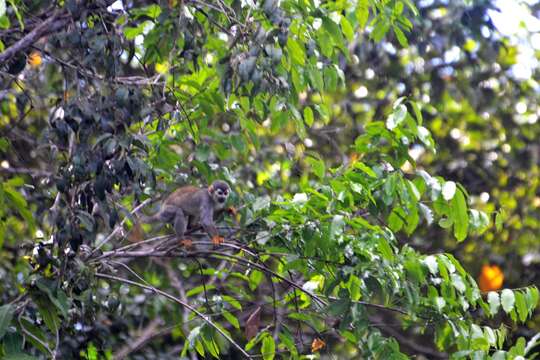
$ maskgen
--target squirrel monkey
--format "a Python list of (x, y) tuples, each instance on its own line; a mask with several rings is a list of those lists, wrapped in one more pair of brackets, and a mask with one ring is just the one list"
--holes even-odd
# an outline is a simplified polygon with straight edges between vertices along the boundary
[(185, 246), (191, 246), (191, 240), (185, 239), (184, 235), (188, 225), (200, 224), (209, 235), (216, 246), (224, 242), (224, 238), (220, 236), (214, 222), (213, 218), (215, 213), (223, 209), (231, 191), (230, 187), (226, 181), (216, 180), (208, 188), (202, 188), (191, 186), (185, 186), (178, 189), (171, 194), (164, 200), (158, 213), (152, 216), (142, 218), (145, 223), (159, 222), (164, 224), (169, 223), (173, 224), (177, 236)]

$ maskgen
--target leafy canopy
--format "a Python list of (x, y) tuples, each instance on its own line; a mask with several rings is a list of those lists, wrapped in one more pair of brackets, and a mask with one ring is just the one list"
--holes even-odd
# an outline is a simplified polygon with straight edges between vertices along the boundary
[[(53, 357), (117, 358), (138, 350), (125, 344), (153, 342), (154, 346), (140, 350), (157, 359), (171, 353), (204, 357), (305, 358), (325, 350), (353, 358), (408, 358), (396, 335), (377, 325), (392, 318), (412, 333), (433, 334), (432, 357), (497, 358), (526, 355), (524, 339), (505, 347), (506, 327), (490, 326), (490, 319), (506, 314), (515, 322), (526, 322), (538, 302), (538, 290), (534, 287), (481, 294), (473, 278), (450, 253), (422, 254), (408, 242), (425, 227), (445, 228), (459, 243), (472, 234), (481, 234), (489, 228), (491, 214), (469, 208), (466, 188), (418, 167), (409, 150), (418, 146), (436, 156), (436, 143), (424, 120), (425, 110), (412, 98), (399, 97), (381, 117), (353, 119), (362, 124), (362, 130), (352, 141), (339, 145), (332, 136), (335, 114), (341, 112), (340, 94), (348, 83), (347, 67), (358, 59), (348, 50), (368, 28), (371, 42), (393, 37), (402, 48), (408, 46), (413, 17), (420, 15), (411, 1), (341, 1), (320, 3), (312, 1), (182, 1), (129, 3), (120, 8), (109, 0), (86, 4), (71, 0), (49, 7), (48, 2), (0, 2), (0, 27), (17, 31), (0, 34), (0, 56), (6, 80), (2, 94), (0, 153), (8, 160), (0, 189), (0, 255), (7, 260), (0, 267), (7, 275), (0, 310), (0, 354), (7, 357)], [(143, 237), (135, 215), (159, 194), (186, 183), (209, 183), (219, 177), (233, 184), (238, 215), (221, 223), (227, 242), (216, 250), (202, 233), (193, 233), (196, 248), (165, 250), (156, 245), (167, 236)], [(338, 149), (336, 157), (326, 157), (325, 144)]]

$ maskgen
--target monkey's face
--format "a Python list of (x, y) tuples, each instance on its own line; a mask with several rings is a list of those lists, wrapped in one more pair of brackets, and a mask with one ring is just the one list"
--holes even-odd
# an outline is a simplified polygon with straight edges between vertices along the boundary
[(220, 181), (216, 181), (212, 186), (212, 197), (215, 203), (219, 205), (224, 205), (230, 193), (230, 189), (227, 183)]

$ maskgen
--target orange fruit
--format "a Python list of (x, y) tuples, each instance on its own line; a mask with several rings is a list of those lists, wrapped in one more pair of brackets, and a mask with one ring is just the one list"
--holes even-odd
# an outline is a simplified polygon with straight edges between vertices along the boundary
[(478, 283), (479, 287), (482, 292), (486, 292), (499, 290), (502, 286), (504, 279), (504, 275), (500, 267), (496, 265), (483, 265), (478, 279)]
[(28, 57), (28, 63), (32, 66), (30, 67), (36, 68), (40, 66), (42, 62), (42, 58), (40, 52), (38, 51), (33, 51)]

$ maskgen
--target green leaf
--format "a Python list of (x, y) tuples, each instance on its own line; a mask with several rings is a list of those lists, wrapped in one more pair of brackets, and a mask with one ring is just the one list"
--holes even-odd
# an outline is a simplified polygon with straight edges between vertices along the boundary
[(331, 92), (336, 91), (338, 83), (338, 71), (335, 67), (331, 66), (325, 66), (323, 71), (323, 75), (325, 87), (326, 90)]
[(393, 232), (397, 232), (401, 230), (404, 224), (403, 217), (404, 219), (404, 214), (403, 209), (399, 208), (394, 208), (388, 218), (388, 225)]
[[(38, 327), (32, 323), (26, 318), (22, 317), (20, 320), (20, 326), (24, 328), (25, 331), (30, 333), (34, 336), (29, 336), (26, 338), (32, 345), (38, 349), (44, 354), (49, 355), (49, 353), (46, 348), (41, 344), (43, 343), (47, 343), (45, 335), (43, 331)], [(40, 339), (41, 343), (36, 340), (34, 338)]]
[(257, 336), (253, 337), (244, 347), (246, 351), (250, 351), (256, 344), (260, 342), (263, 337), (268, 336), (268, 334), (266, 331), (262, 331), (257, 334)]
[(89, 343), (89, 344), (87, 347), (86, 355), (88, 360), (98, 360), (98, 353), (97, 349), (93, 343)]
[(380, 42), (384, 36), (385, 36), (388, 31), (390, 27), (390, 24), (385, 18), (378, 20), (371, 34), (371, 38), (377, 42)]
[(203, 326), (201, 333), (201, 338), (203, 342), (205, 349), (214, 357), (218, 359), (220, 358), (219, 356), (220, 350), (215, 340), (214, 339), (214, 329), (206, 326)]
[(5, 0), (0, 0), (0, 17), (4, 15), (6, 12), (6, 4)]
[(191, 297), (195, 295), (199, 294), (203, 292), (211, 290), (216, 288), (216, 286), (211, 284), (205, 285), (207, 284), (203, 285), (196, 286), (192, 288), (187, 292), (186, 293), (186, 297)]
[(409, 101), (413, 109), (417, 123), (418, 125), (422, 125), (423, 121), (423, 118), (420, 107), (417, 102), (413, 101)]
[(449, 201), (453, 198), (456, 192), (457, 187), (455, 182), (451, 181), (446, 181), (443, 186), (442, 189), (442, 195), (444, 199), (444, 200)]
[(513, 291), (508, 289), (504, 289), (501, 293), (501, 304), (503, 309), (506, 313), (510, 313), (514, 308), (515, 302), (515, 296)]
[(527, 318), (528, 315), (528, 311), (524, 294), (518, 291), (516, 292), (515, 293), (515, 302), (517, 311), (520, 321), (524, 323)]
[(299, 65), (304, 66), (305, 62), (305, 56), (306, 58), (305, 52), (303, 48), (299, 43), (297, 40), (296, 40), (291, 36), (289, 36), (287, 42), (287, 48), (291, 57), (293, 61)]
[(346, 299), (340, 299), (333, 302), (329, 305), (327, 310), (330, 315), (335, 316), (341, 316), (350, 310), (350, 306), (351, 304), (349, 299), (345, 298)]
[(1, 306), (0, 307), (0, 339), (2, 339), (6, 332), (9, 325), (10, 324), (15, 310), (13, 306), (9, 304)]
[(293, 118), (296, 132), (299, 137), (303, 140), (305, 139), (307, 135), (305, 125), (303, 119), (299, 116), (301, 115), (295, 113), (294, 111), (293, 114), (294, 114)]
[(32, 232), (35, 226), (35, 222), (34, 217), (28, 208), (27, 200), (17, 191), (11, 187), (5, 186), (3, 189), (8, 196), (8, 198), (10, 201), (10, 205), (14, 207), (18, 212), (25, 220)]
[(358, 301), (361, 297), (361, 288), (362, 282), (357, 276), (351, 275), (349, 279), (348, 286), (349, 291), (351, 299), (354, 301)]
[(273, 360), (275, 356), (275, 343), (273, 337), (269, 335), (268, 335), (264, 337), (262, 341), (261, 352), (262, 355), (264, 360)]
[(21, 177), (14, 177), (4, 182), (4, 186), (14, 187), (18, 187), (23, 186), (25, 182), (23, 178)]
[(437, 259), (435, 256), (431, 255), (424, 257), (423, 263), (428, 267), (428, 268), (431, 274), (436, 275), (438, 272), (439, 271)]
[(341, 16), (341, 26), (342, 30), (345, 35), (346, 36), (347, 40), (352, 41), (354, 38), (354, 30), (347, 18), (343, 16), (342, 18)]
[(8, 139), (4, 137), (0, 137), (0, 151), (6, 151), (10, 145)]
[(535, 309), (538, 303), (539, 297), (539, 292), (537, 288), (533, 286), (526, 289), (526, 300), (528, 309), (531, 314)]
[(264, 277), (263, 273), (257, 270), (253, 270), (249, 276), (249, 286), (251, 290), (255, 290), (257, 288)]
[(354, 163), (354, 168), (359, 169), (370, 177), (373, 178), (377, 178), (377, 176), (375, 172), (372, 169), (362, 162), (357, 161), (357, 162)]
[(198, 339), (201, 331), (201, 326), (195, 326), (190, 332), (187, 337), (187, 340), (191, 348), (192, 346), (192, 349), (195, 345), (196, 340)]
[(319, 46), (321, 51), (324, 56), (329, 58), (332, 56), (333, 52), (333, 42), (330, 36), (325, 32), (319, 32), (318, 36), (317, 37), (317, 43)]
[(360, 27), (363, 28), (366, 26), (369, 16), (369, 1), (367, 0), (359, 0), (358, 3), (355, 13), (358, 22)]
[(445, 229), (449, 229), (454, 223), (453, 219), (449, 218), (441, 218), (439, 221), (439, 226), (440, 226)]
[(326, 168), (325, 170), (325, 165), (323, 161), (321, 159), (317, 159), (312, 157), (308, 157), (307, 159), (306, 157), (306, 162), (310, 165), (313, 172), (320, 180), (324, 179)]
[(410, 0), (404, 0), (407, 5), (415, 17), (419, 15), (419, 13), (416, 7), (412, 1)]
[(271, 203), (271, 199), (268, 195), (264, 195), (266, 196), (257, 197), (253, 203), (252, 206), (253, 211), (256, 212), (267, 209), (270, 205)]
[(223, 315), (228, 322), (234, 327), (237, 329), (240, 329), (240, 325), (238, 319), (228, 311), (224, 310), (223, 313)]
[(378, 248), (381, 253), (381, 254), (385, 259), (390, 261), (395, 259), (394, 258), (394, 253), (387, 239), (381, 236), (379, 238), (378, 244)]
[(420, 203), (418, 204), (421, 212), (427, 223), (427, 225), (431, 225), (433, 222), (434, 218), (433, 211), (426, 205), (422, 203)]
[(504, 221), (505, 221), (506, 215), (506, 214), (505, 210), (501, 208), (496, 214), (495, 219), (496, 230), (500, 232), (502, 230)]
[(195, 348), (198, 354), (202, 356), (203, 357), (205, 356), (205, 352), (204, 347), (200, 339), (197, 339), (195, 342)]
[(48, 296), (41, 292), (36, 291), (32, 295), (32, 297), (45, 324), (51, 332), (56, 333), (59, 328), (60, 320), (57, 313), (56, 308), (51, 302)]
[(466, 287), (465, 282), (464, 282), (462, 277), (455, 273), (454, 273), (452, 274), (451, 275), (452, 284), (460, 293), (464, 293), (466, 289)]
[(330, 35), (334, 40), (336, 44), (339, 48), (343, 46), (343, 37), (340, 29), (338, 25), (332, 20), (328, 17), (323, 17), (322, 19), (322, 23), (323, 27)]
[[(23, 349), (23, 336), (17, 332), (10, 333), (6, 333), (6, 334), (3, 340), (3, 350), (5, 354), (16, 355), (25, 355), (21, 352)], [(0, 344), (0, 349), (2, 346)], [(6, 358), (1, 358), (4, 359)]]
[(496, 315), (499, 310), (501, 304), (500, 301), (500, 297), (498, 293), (493, 291), (491, 291), (490, 293), (489, 291), (487, 298), (491, 315)]
[(304, 109), (304, 120), (308, 126), (309, 127), (311, 127), (313, 125), (314, 121), (314, 115), (312, 110), (311, 107), (307, 106)]
[(313, 89), (319, 91), (323, 91), (324, 89), (324, 85), (323, 72), (313, 65), (311, 68), (310, 66), (308, 73), (311, 85), (312, 85)]
[(6, 16), (8, 15), (3, 15), (5, 16), (0, 16), (0, 28), (3, 29), (9, 29), (10, 27), (10, 22), (8, 17)]
[(59, 288), (57, 291), (58, 296), (53, 295), (54, 287), (52, 287), (50, 282), (42, 279), (41, 279), (36, 282), (37, 287), (45, 293), (46, 293), (49, 299), (61, 312), (64, 318), (68, 319), (68, 314), (69, 306), (67, 297), (64, 291)]
[(422, 126), (418, 126), (418, 137), (423, 144), (430, 150), (434, 152), (435, 152), (435, 143), (428, 129)]
[[(16, 5), (16, 1), (18, 0), (8, 0), (11, 6), (12, 10), (13, 10), (21, 28), (21, 30), (24, 30), (25, 27), (23, 19), (21, 14), (17, 6)], [(5, 0), (4, 1), (5, 3)]]
[(454, 224), (454, 235), (458, 241), (462, 241), (466, 238), (467, 234), (469, 220), (466, 202), (463, 192), (459, 189), (454, 196), (451, 202), (452, 215)]
[(290, 333), (285, 329), (277, 335), (282, 344), (289, 350), (291, 354), (293, 359), (295, 359), (298, 355), (298, 351), (295, 344), (294, 340)]
[(135, 27), (125, 27), (124, 30), (124, 34), (127, 40), (132, 40), (136, 38), (139, 35), (143, 34), (144, 29), (148, 22), (144, 22)]
[(154, 4), (149, 6), (146, 8), (146, 14), (150, 17), (154, 19), (156, 19), (161, 13), (161, 7), (158, 5)]
[(405, 35), (401, 29), (396, 25), (395, 24), (392, 28), (394, 32), (398, 41), (402, 47), (408, 47), (408, 41)]
[(393, 11), (393, 15), (396, 16), (398, 16), (402, 14), (404, 7), (404, 6), (403, 2), (399, 1), (395, 4)]
[(405, 105), (401, 104), (397, 106), (397, 107), (388, 117), (386, 121), (386, 126), (389, 130), (393, 130), (401, 124), (405, 118), (407, 114), (407, 109)]

